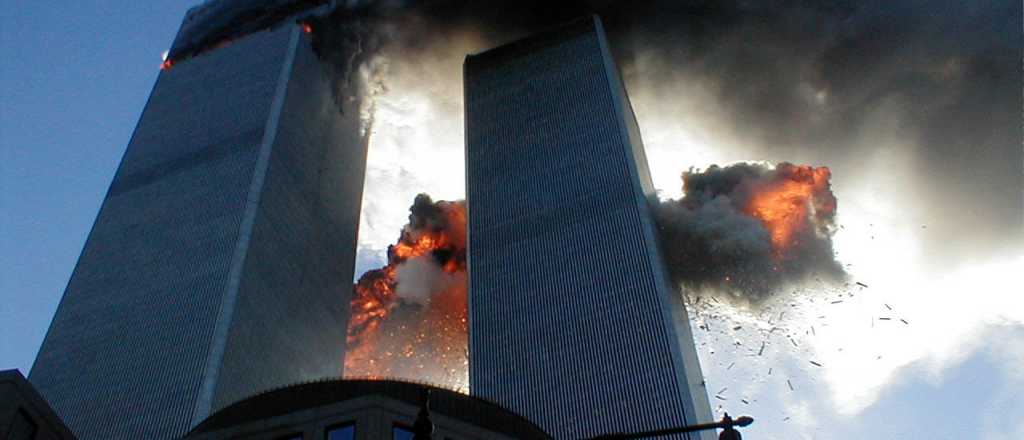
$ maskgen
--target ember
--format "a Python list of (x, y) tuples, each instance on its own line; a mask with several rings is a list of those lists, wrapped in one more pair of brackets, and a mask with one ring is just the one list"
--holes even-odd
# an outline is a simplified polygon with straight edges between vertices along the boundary
[(410, 221), (404, 228), (397, 243), (388, 248), (388, 264), (382, 268), (365, 272), (355, 286), (350, 305), (351, 315), (347, 332), (347, 349), (344, 376), (376, 378), (392, 377), (426, 381), (456, 389), (465, 389), (468, 380), (467, 338), (468, 330), (467, 313), (465, 207), (463, 202), (432, 201), (429, 196), (420, 194), (411, 208)]

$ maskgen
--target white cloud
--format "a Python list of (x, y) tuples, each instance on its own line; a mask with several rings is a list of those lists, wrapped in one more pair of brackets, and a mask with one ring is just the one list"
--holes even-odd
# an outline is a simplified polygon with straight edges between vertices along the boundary
[[(769, 324), (763, 311), (750, 311), (712, 320), (717, 330), (733, 321), (744, 327), (737, 338), (697, 330), (702, 362), (711, 394), (723, 387), (730, 387), (727, 409), (737, 407), (738, 398), (747, 398), (751, 406), (780, 419), (790, 417), (798, 435), (813, 435), (815, 423), (808, 410), (811, 401), (816, 409), (828, 401), (837, 416), (854, 417), (883, 397), (887, 389), (908, 372), (924, 371), (932, 383), (941, 384), (945, 373), (991, 342), (984, 337), (992, 326), (1024, 326), (1024, 296), (1014, 292), (1015, 279), (1024, 269), (1024, 255), (980, 261), (964, 261), (950, 269), (940, 269), (927, 254), (924, 213), (915, 209), (915, 191), (900, 179), (913, 168), (912, 145), (878, 142), (879, 138), (900, 139), (898, 124), (881, 120), (868, 124), (874, 129), (860, 141), (866, 148), (861, 162), (838, 171), (833, 187), (840, 200), (840, 228), (834, 241), (840, 258), (852, 276), (851, 285), (836, 289), (817, 284), (803, 287), (804, 294), (780, 297), (771, 312), (788, 311), (786, 319)], [(438, 200), (464, 198), (464, 173), (461, 62), (465, 53), (474, 51), (463, 45), (451, 45), (426, 64), (410, 56), (389, 66), (388, 90), (379, 98), (369, 157), (360, 239), (362, 248), (379, 250), (394, 242), (407, 219), (409, 206), (417, 193), (426, 192)], [(815, 151), (801, 152), (802, 157), (763, 157), (765, 146), (735, 146), (710, 98), (698, 83), (681, 82), (676, 98), (654, 95), (656, 88), (635, 87), (630, 93), (643, 134), (654, 181), (665, 199), (681, 195), (679, 174), (685, 169), (745, 160), (815, 160)], [(1024, 340), (999, 341), (1024, 358)], [(752, 400), (773, 393), (783, 396), (756, 402)], [(768, 347), (761, 356), (755, 355), (763, 339)], [(784, 379), (792, 380), (798, 391), (790, 392)], [(869, 288), (857, 286), (854, 281), (865, 282)]]
[(385, 77), (386, 90), (377, 97), (373, 128), (369, 148), (359, 241), (361, 247), (383, 249), (395, 241), (402, 226), (408, 221), (408, 209), (417, 193), (427, 193), (437, 200), (457, 200), (465, 198), (461, 67), (469, 42), (440, 46), (429, 55), (396, 57), (389, 62)]

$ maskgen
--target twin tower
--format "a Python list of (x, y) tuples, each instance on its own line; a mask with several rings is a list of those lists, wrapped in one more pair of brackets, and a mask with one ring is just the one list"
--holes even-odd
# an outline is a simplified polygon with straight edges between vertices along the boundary
[[(178, 437), (220, 408), (263, 390), (341, 374), (367, 149), (356, 110), (341, 108), (307, 34), (294, 25), (256, 33), (161, 72), (110, 187), (30, 374), (30, 380), (80, 439), (162, 439)], [(470, 292), (470, 392), (531, 419), (557, 438), (580, 438), (604, 433), (651, 430), (712, 421), (684, 306), (660, 259), (652, 210), (656, 199), (636, 121), (598, 18), (594, 17), (466, 58), (464, 75)]]

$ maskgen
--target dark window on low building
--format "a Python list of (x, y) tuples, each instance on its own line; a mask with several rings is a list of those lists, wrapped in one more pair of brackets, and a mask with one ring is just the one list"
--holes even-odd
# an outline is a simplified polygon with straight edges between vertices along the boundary
[(7, 440), (33, 440), (35, 437), (38, 429), (36, 425), (24, 410), (19, 409), (16, 413), (8, 431)]
[(393, 428), (393, 440), (413, 440), (414, 435), (411, 429), (403, 426), (395, 425)]
[(338, 425), (330, 427), (326, 430), (326, 440), (355, 440), (355, 424), (350, 423), (343, 425)]

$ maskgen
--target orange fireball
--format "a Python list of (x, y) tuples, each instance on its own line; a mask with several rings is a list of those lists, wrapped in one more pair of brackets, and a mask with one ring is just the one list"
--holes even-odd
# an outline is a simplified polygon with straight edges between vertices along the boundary
[[(347, 347), (344, 374), (349, 377), (384, 378), (391, 377), (427, 381), (453, 388), (464, 388), (468, 376), (466, 355), (468, 339), (466, 268), (465, 208), (462, 202), (434, 202), (422, 195), (417, 198), (409, 224), (404, 228), (397, 243), (389, 247), (387, 266), (363, 274), (355, 286), (350, 305), (351, 315), (347, 333)], [(399, 297), (399, 272), (402, 264), (417, 258), (429, 258), (449, 281), (430, 292), (428, 304), (403, 304)]]
[(810, 166), (784, 163), (777, 166), (775, 178), (761, 185), (754, 186), (752, 195), (745, 208), (746, 213), (758, 219), (769, 232), (773, 249), (780, 256), (785, 254), (787, 250), (800, 244), (796, 239), (800, 232), (812, 227), (810, 220), (829, 218), (836, 204), (831, 192), (829, 180), (831, 176), (830, 170), (826, 167), (815, 168)]

